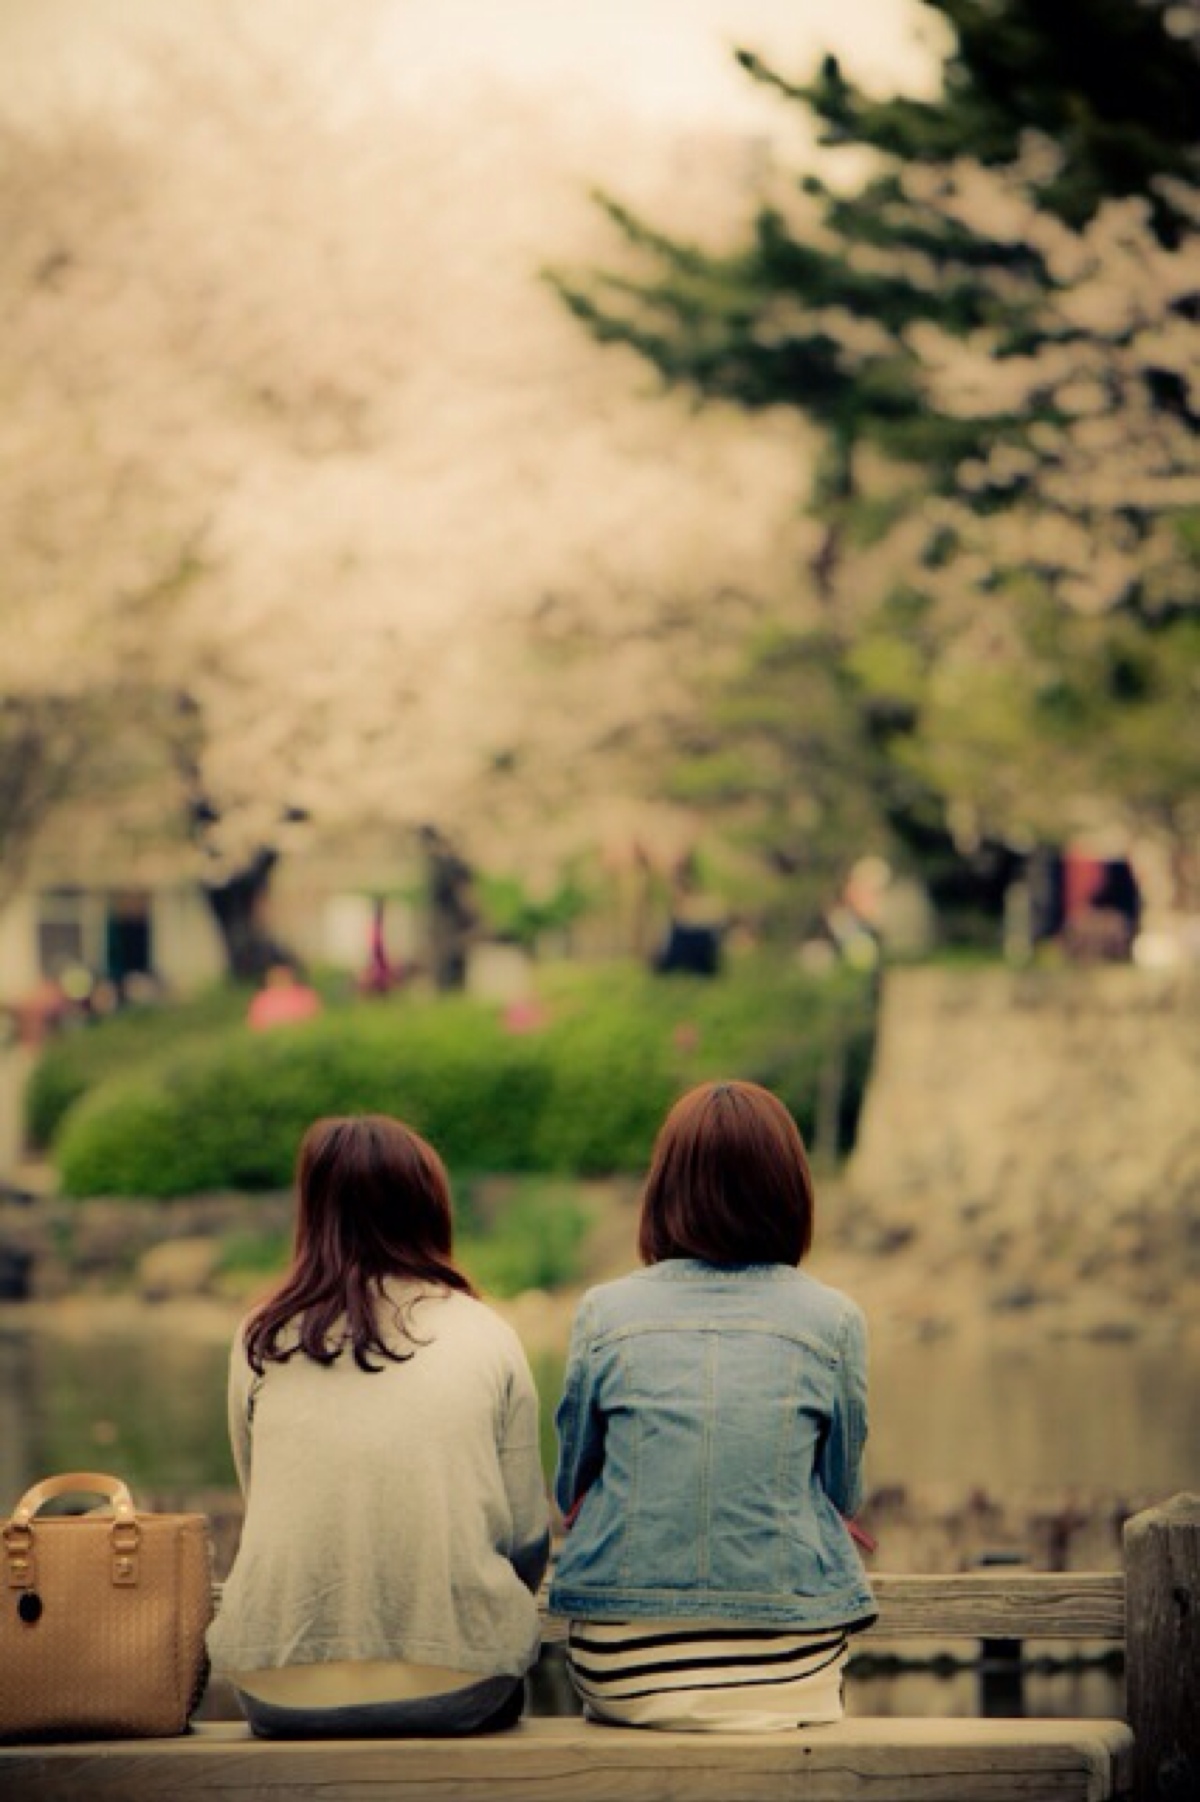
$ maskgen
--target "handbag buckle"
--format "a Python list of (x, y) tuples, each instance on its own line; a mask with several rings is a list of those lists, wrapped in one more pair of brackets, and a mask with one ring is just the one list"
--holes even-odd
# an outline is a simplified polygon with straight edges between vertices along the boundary
[(112, 1566), (112, 1583), (118, 1586), (135, 1586), (138, 1580), (138, 1558), (141, 1534), (136, 1521), (119, 1519), (114, 1522), (110, 1537), (113, 1557)]
[(34, 1588), (36, 1576), (36, 1562), (33, 1531), (28, 1523), (10, 1521), (5, 1524), (2, 1533), (8, 1566), (8, 1587), (28, 1590)]

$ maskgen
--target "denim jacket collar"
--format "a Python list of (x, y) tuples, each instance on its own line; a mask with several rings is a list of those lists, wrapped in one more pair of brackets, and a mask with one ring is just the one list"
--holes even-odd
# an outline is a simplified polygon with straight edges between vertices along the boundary
[(719, 1264), (692, 1257), (673, 1257), (648, 1266), (638, 1273), (641, 1277), (653, 1280), (682, 1282), (726, 1277), (749, 1277), (766, 1280), (785, 1280), (796, 1276), (796, 1267), (778, 1262), (752, 1262), (733, 1264)]

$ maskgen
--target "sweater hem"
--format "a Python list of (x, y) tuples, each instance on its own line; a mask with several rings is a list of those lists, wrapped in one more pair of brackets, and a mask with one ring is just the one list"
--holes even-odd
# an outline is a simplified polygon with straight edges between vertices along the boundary
[(358, 1663), (379, 1662), (435, 1665), (484, 1677), (523, 1677), (536, 1661), (539, 1647), (537, 1640), (528, 1650), (499, 1655), (494, 1647), (482, 1652), (444, 1643), (420, 1642), (381, 1646), (367, 1646), (338, 1641), (327, 1641), (305, 1644), (284, 1655), (277, 1646), (248, 1645), (210, 1649), (214, 1670), (220, 1674), (290, 1668), (339, 1662)]

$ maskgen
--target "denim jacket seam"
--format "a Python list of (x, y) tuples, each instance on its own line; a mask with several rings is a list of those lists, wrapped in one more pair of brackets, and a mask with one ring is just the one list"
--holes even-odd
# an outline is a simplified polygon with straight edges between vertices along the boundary
[[(642, 1429), (640, 1416), (634, 1415), (635, 1425), (631, 1457), (630, 1490), (628, 1505), (625, 1512), (619, 1568), (622, 1580), (627, 1579), (632, 1564), (633, 1542), (633, 1523), (637, 1520), (640, 1491), (642, 1440)], [(624, 1392), (628, 1398), (632, 1391), (632, 1376), (622, 1352), (618, 1347), (617, 1357)]]
[(785, 1324), (766, 1320), (738, 1322), (721, 1321), (641, 1322), (624, 1322), (600, 1329), (591, 1343), (593, 1349), (598, 1350), (613, 1346), (619, 1342), (651, 1334), (684, 1336), (702, 1332), (731, 1336), (740, 1332), (762, 1337), (783, 1339), (794, 1345), (800, 1345), (823, 1361), (831, 1370), (837, 1368), (841, 1359), (829, 1342)]
[[(779, 1439), (776, 1477), (778, 1494), (787, 1494), (787, 1475), (790, 1464), (791, 1445), (794, 1436), (799, 1407), (801, 1383), (798, 1370), (793, 1364), (793, 1405), (789, 1412), (786, 1424)], [(777, 1546), (775, 1580), (777, 1586), (782, 1584), (788, 1558), (789, 1547), (787, 1535), (780, 1533)]]
[(711, 1574), (712, 1545), (711, 1540), (711, 1519), (713, 1432), (716, 1409), (716, 1339), (711, 1333), (706, 1340), (705, 1370), (706, 1404), (702, 1430), (702, 1443), (699, 1478), (700, 1492), (698, 1499), (699, 1512), (697, 1542), (697, 1573), (700, 1580), (707, 1583)]
[(834, 1342), (836, 1359), (838, 1364), (844, 1364), (846, 1360), (846, 1350), (854, 1315), (852, 1307), (844, 1306)]

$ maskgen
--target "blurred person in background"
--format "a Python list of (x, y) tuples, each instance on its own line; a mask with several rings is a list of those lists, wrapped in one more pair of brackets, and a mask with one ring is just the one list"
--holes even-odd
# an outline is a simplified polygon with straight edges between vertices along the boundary
[(275, 963), (268, 968), (261, 988), (251, 1000), (247, 1014), (247, 1024), (253, 1031), (261, 1031), (284, 1025), (299, 1023), (316, 1017), (322, 1010), (321, 999), (312, 987), (302, 981), (294, 968), (287, 963)]

